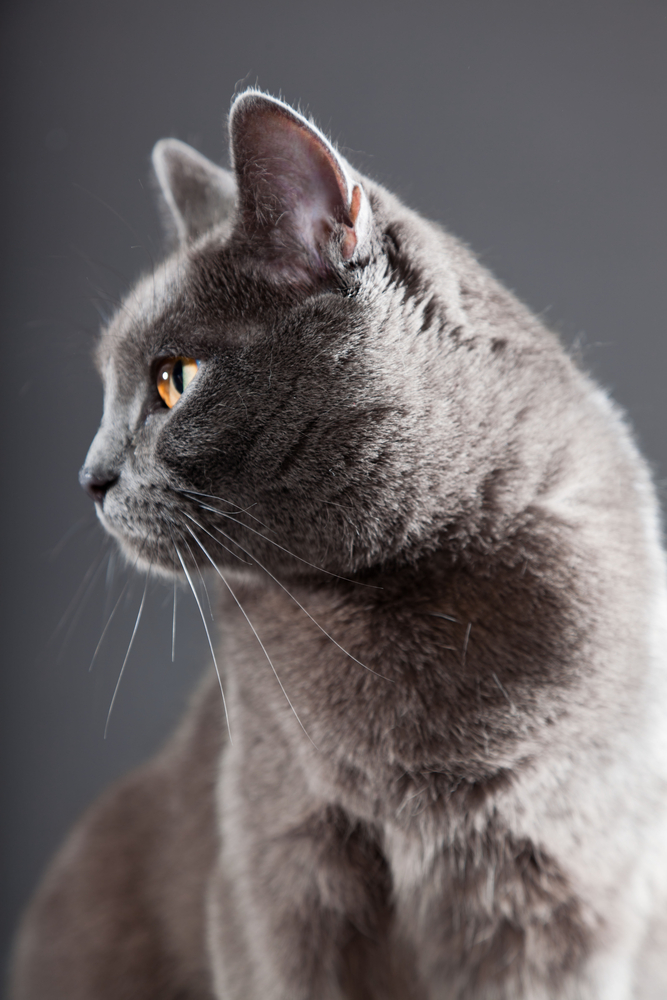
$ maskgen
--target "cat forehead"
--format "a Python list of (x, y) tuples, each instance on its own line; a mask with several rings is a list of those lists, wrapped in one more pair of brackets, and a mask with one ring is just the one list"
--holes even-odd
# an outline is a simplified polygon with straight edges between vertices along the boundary
[(176, 308), (188, 281), (188, 263), (182, 254), (177, 254), (152, 268), (151, 272), (141, 277), (124, 297), (109, 324), (102, 331), (96, 354), (97, 365), (103, 373), (109, 362), (121, 350), (136, 346), (145, 348), (147, 337), (168, 313)]
[(238, 262), (220, 235), (211, 235), (195, 249), (181, 250), (141, 278), (123, 299), (110, 322), (102, 331), (96, 353), (96, 364), (106, 384), (111, 367), (124, 372), (126, 377), (143, 373), (147, 362), (169, 352), (180, 353), (193, 338), (217, 340), (222, 333), (233, 336), (249, 329), (255, 332), (260, 328), (275, 329), (296, 316), (303, 299), (286, 287), (277, 285), (256, 272), (251, 261)]

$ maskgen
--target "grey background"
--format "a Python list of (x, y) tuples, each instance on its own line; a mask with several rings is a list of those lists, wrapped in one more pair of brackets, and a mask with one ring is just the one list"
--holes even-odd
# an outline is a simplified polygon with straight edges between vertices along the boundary
[(301, 3), (140, 0), (39, 2), (24, 0), (2, 5), (3, 142), (2, 497), (2, 652), (3, 873), (0, 916), (3, 947), (38, 874), (76, 815), (99, 790), (156, 746), (178, 717), (187, 691), (207, 658), (205, 639), (191, 600), (180, 594), (175, 664), (171, 663), (171, 592), (152, 585), (105, 741), (106, 714), (142, 595), (142, 579), (127, 588), (91, 671), (90, 660), (127, 575), (106, 562), (109, 550), (75, 477), (100, 417), (102, 394), (89, 360), (99, 316), (160, 251), (160, 233), (149, 184), (148, 155), (157, 138), (175, 134), (218, 161), (226, 155), (222, 120), (235, 88), (256, 83), (310, 109), (353, 162), (467, 240), (499, 275), (580, 350), (585, 364), (628, 410), (659, 480), (667, 468), (664, 383), (667, 202), (667, 5), (661, 0), (460, 0), (436, 2)]

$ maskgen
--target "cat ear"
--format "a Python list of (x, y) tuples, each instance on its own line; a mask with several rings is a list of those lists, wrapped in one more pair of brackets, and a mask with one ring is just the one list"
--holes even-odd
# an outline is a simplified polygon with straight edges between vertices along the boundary
[(188, 145), (176, 139), (163, 139), (156, 144), (152, 153), (153, 167), (180, 243), (184, 243), (195, 239), (214, 225), (223, 221), (233, 213), (236, 201), (236, 186), (233, 174), (210, 161)]
[(320, 131), (306, 119), (283, 102), (250, 89), (235, 99), (230, 112), (230, 132), (232, 156), (239, 191), (240, 213), (239, 227), (243, 236), (258, 245), (272, 264), (280, 270), (307, 269), (309, 279), (329, 272), (333, 263), (358, 263), (366, 256), (370, 239), (371, 208), (362, 184), (354, 178), (352, 169)]

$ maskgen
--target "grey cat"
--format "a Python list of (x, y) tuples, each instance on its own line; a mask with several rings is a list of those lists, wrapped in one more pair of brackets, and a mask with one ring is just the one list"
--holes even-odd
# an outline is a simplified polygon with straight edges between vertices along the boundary
[(351, 167), (312, 123), (278, 100), (251, 89), (235, 99), (230, 116), (232, 175), (174, 139), (157, 143), (153, 162), (177, 246), (158, 271), (140, 281), (102, 336), (97, 358), (105, 386), (104, 416), (80, 476), (103, 523), (133, 564), (185, 579), (208, 567), (219, 579), (224, 626), (216, 656), (221, 676), (206, 679), (177, 735), (157, 757), (111, 790), (77, 826), (52, 866), (27, 915), (15, 953), (14, 998), (85, 1000), (658, 1000), (667, 996), (667, 596), (657, 500), (647, 470), (617, 409), (573, 363), (554, 336), (456, 241)]

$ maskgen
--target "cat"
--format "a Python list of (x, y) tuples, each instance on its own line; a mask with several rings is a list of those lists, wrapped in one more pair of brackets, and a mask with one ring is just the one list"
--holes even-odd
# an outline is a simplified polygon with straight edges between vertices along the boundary
[(101, 336), (97, 358), (106, 391), (103, 418), (80, 475), (103, 524), (133, 565), (190, 583), (207, 568), (219, 583), (222, 627), (214, 665), (172, 741), (156, 757), (107, 793), (80, 822), (56, 858), (23, 922), (14, 961), (14, 999), (121, 1000), (658, 1000), (667, 997), (667, 596), (658, 507), (650, 475), (618, 410), (576, 365), (552, 333), (485, 270), (466, 247), (353, 168), (309, 119), (268, 94), (248, 89), (233, 101), (229, 122), (233, 172), (225, 171), (176, 139), (159, 141), (152, 158), (174, 247), (162, 265), (138, 283)]

